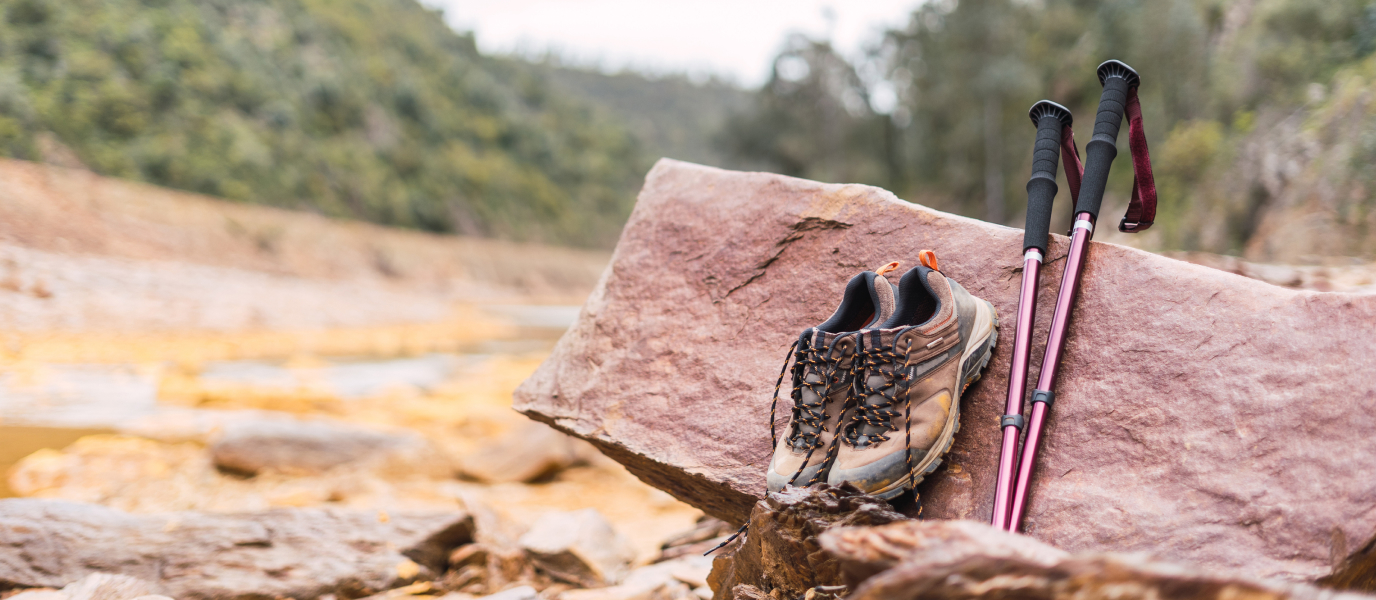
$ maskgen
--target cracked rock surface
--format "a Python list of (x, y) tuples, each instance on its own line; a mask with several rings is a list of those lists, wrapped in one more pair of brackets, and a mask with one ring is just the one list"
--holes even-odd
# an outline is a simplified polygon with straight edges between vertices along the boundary
[(852, 528), (870, 531), (870, 526), (887, 524), (907, 518), (881, 499), (863, 494), (853, 486), (845, 484), (835, 488), (819, 483), (815, 488), (803, 489), (789, 487), (757, 503), (752, 511), (749, 530), (717, 553), (709, 582), (714, 593), (713, 600), (728, 600), (744, 598), (798, 598), (816, 586), (832, 587), (843, 583), (842, 567), (833, 555), (823, 550), (819, 537), (833, 528)]
[(310, 598), (328, 594), (355, 598), (409, 583), (418, 578), (429, 579), (444, 571), (450, 549), (473, 541), (473, 519), (461, 512), (386, 514), (375, 511), (286, 509), (234, 514), (186, 512), (151, 515), (132, 514), (94, 505), (49, 500), (13, 499), (0, 501), (0, 589), (19, 587), (60, 587), (96, 573), (137, 578), (179, 600), (253, 598)]
[(1093, 554), (1071, 555), (1031, 539), (995, 529), (986, 524), (967, 521), (906, 521), (881, 527), (831, 529), (822, 535), (822, 546), (849, 569), (884, 569), (853, 585), (852, 600), (888, 600), (1010, 598), (1033, 600), (1115, 600), (1168, 598), (1186, 600), (1362, 600), (1372, 598), (1364, 594), (1326, 590), (1305, 584), (1227, 577), (1152, 560), (1142, 555)]
[[(1376, 422), (1376, 380), (1368, 376), (1376, 348), (1376, 296), (1297, 291), (1117, 245), (1093, 243), (1082, 282), (1025, 525), (1028, 534), (1068, 551), (1149, 552), (1162, 560), (1257, 577), (1307, 581), (1323, 576), (1366, 545), (1376, 528), (1376, 453), (1368, 451)], [(898, 259), (905, 265), (889, 276), (896, 282), (924, 247), (936, 250), (942, 271), (997, 307), (1006, 334), (981, 382), (969, 388), (961, 402), (963, 426), (943, 467), (919, 486), (927, 518), (989, 519), (1020, 274), (1022, 232), (926, 209), (869, 186), (823, 184), (768, 174), (728, 172), (664, 159), (650, 173), (607, 271), (576, 322), (547, 361), (516, 393), (516, 409), (590, 441), (647, 482), (721, 519), (742, 524), (763, 492), (770, 453), (770, 396), (790, 341), (831, 314), (849, 277)], [(1035, 379), (1069, 241), (1053, 235), (1040, 293), (1031, 378)]]

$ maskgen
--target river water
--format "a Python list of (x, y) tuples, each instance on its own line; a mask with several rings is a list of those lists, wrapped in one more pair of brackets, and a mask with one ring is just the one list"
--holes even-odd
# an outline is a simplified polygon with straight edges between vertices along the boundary
[[(59, 449), (86, 434), (129, 430), (128, 425), (162, 413), (194, 410), (160, 401), (167, 378), (181, 374), (174, 361), (142, 364), (105, 364), (21, 363), (0, 365), (0, 476), (19, 459), (42, 448)], [(398, 388), (424, 392), (468, 373), (472, 368), (496, 357), (547, 352), (578, 315), (578, 306), (503, 305), (483, 307), (487, 312), (516, 326), (516, 337), (484, 341), (468, 353), (429, 353), (416, 356), (370, 357), (312, 357), (312, 361), (260, 360), (211, 361), (198, 365), (194, 377), (203, 387), (225, 389), (309, 390), (313, 394), (345, 401), (376, 396)], [(8, 489), (0, 481), (0, 494), (7, 495)]]

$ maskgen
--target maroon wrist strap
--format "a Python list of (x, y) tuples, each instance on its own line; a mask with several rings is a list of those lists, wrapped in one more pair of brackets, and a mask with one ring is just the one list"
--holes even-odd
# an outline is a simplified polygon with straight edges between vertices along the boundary
[(1130, 204), (1119, 226), (1121, 232), (1135, 233), (1148, 229), (1154, 222), (1157, 203), (1157, 195), (1142, 119), (1141, 109), (1136, 87), (1129, 91), (1125, 113), (1129, 121), (1129, 144), (1134, 172), (1134, 183)]
[(1065, 126), (1062, 130), (1061, 149), (1063, 162), (1065, 166), (1065, 176), (1071, 192), (1072, 208), (1078, 201), (1084, 168), (1074, 140), (1073, 131), (1070, 126)]
[[(1142, 115), (1136, 88), (1132, 88), (1129, 92), (1125, 114), (1129, 121), (1129, 144), (1134, 173), (1134, 181), (1130, 204), (1119, 226), (1120, 231), (1134, 233), (1146, 230), (1153, 224), (1156, 212), (1157, 196), (1148, 148), (1142, 123)], [(1072, 128), (1067, 126), (1062, 129), (1061, 145), (1062, 161), (1066, 165), (1065, 174), (1071, 191), (1072, 207), (1078, 200), (1084, 167), (1074, 140)]]

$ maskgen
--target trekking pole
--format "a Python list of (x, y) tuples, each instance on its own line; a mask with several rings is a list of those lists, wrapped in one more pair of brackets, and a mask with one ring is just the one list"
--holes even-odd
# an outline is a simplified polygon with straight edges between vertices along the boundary
[[(1034, 152), (1032, 174), (1026, 186), (1028, 201), (1024, 240), (1024, 261), (1005, 414), (1001, 418), (1002, 439), (993, 512), (991, 523), (996, 528), (1007, 529), (1015, 473), (1017, 468), (1019, 436), (1024, 426), (1023, 410), (1040, 271), (1046, 250), (1053, 203), (1058, 190), (1056, 179), (1059, 155), (1069, 134), (1073, 119), (1069, 109), (1048, 100), (1042, 100), (1030, 107), (1029, 116), (1037, 131)], [(1075, 157), (1067, 154), (1067, 174), (1073, 193), (1078, 192), (1078, 165), (1071, 165)]]
[[(1111, 166), (1117, 154), (1116, 142), (1122, 119), (1131, 99), (1136, 109), (1136, 92), (1140, 79), (1135, 71), (1121, 61), (1111, 60), (1099, 65), (1097, 72), (1103, 90), (1098, 108), (1093, 136), (1086, 146), (1086, 158), (1081, 190), (1077, 200), (1069, 252), (1055, 308), (1037, 385), (1032, 396), (1032, 410), (1014, 489), (1007, 529), (1015, 533), (1020, 529), (1045, 420), (1055, 398), (1054, 391), (1057, 370), (1087, 253), (1088, 245), (1096, 223)], [(1136, 134), (1140, 132), (1140, 107), (1133, 121)], [(1137, 155), (1134, 147), (1134, 167), (1141, 183), (1141, 171), (1136, 169)], [(1154, 218), (1155, 200), (1153, 184), (1151, 213)], [(1143, 138), (1141, 154), (1145, 155), (1145, 142)], [(1134, 200), (1138, 199), (1135, 185)], [(1133, 222), (1134, 229), (1141, 224)]]

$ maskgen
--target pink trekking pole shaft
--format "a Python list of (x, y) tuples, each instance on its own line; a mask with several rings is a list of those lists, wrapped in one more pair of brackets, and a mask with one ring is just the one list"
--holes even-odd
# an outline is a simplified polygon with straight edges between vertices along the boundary
[(1057, 372), (1088, 249), (1112, 164), (1117, 155), (1116, 142), (1130, 91), (1138, 87), (1140, 79), (1135, 71), (1120, 61), (1110, 60), (1100, 65), (1097, 73), (1103, 89), (1097, 113), (1093, 137), (1086, 145), (1085, 169), (1076, 206), (1069, 253), (1055, 307), (1037, 386), (1032, 395), (1032, 409), (1014, 488), (1007, 530), (1015, 532), (1020, 530), (1045, 421), (1055, 398), (1054, 389)]
[(1007, 529), (1017, 462), (1018, 443), (1024, 424), (1023, 409), (1030, 358), (1032, 332), (1035, 316), (1040, 269), (1046, 252), (1053, 203), (1058, 190), (1056, 177), (1064, 130), (1070, 127), (1073, 119), (1069, 109), (1048, 100), (1042, 100), (1032, 106), (1028, 114), (1037, 130), (1034, 152), (1032, 174), (1027, 184), (1028, 204), (1023, 247), (1023, 276), (1018, 308), (1005, 414), (1001, 418), (1002, 440), (991, 524), (998, 529)]

